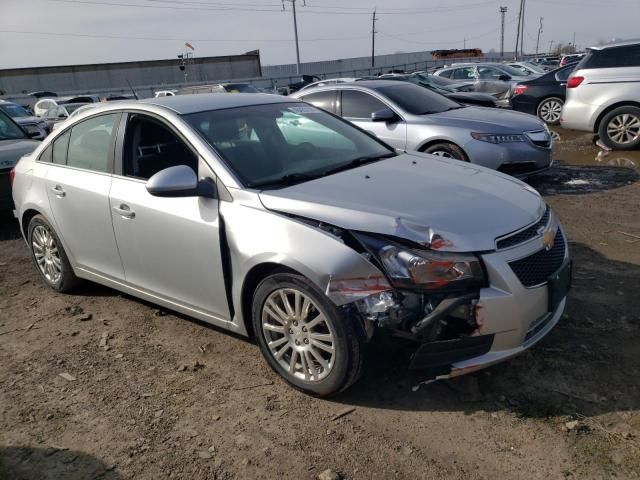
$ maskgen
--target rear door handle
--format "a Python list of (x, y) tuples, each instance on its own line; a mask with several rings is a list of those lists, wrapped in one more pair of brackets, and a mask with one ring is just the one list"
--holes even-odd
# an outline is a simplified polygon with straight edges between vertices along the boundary
[(124, 204), (120, 204), (120, 206), (114, 206), (113, 209), (115, 212), (124, 218), (131, 219), (135, 218), (135, 212), (132, 211), (128, 205)]
[(58, 185), (53, 186), (55, 187), (50, 187), (51, 191), (58, 197), (61, 198), (66, 196), (66, 192)]

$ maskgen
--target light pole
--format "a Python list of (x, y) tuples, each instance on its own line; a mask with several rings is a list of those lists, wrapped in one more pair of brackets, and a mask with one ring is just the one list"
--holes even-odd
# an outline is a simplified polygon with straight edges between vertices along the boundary
[(537, 36), (536, 51), (536, 55), (538, 55), (539, 51), (540, 36), (543, 30), (543, 17), (540, 17), (540, 23)]
[[(296, 0), (282, 0), (282, 4), (283, 12), (285, 9), (285, 1), (292, 3), (292, 9), (294, 26), (294, 30), (296, 51), (296, 69), (297, 75), (300, 75), (300, 60), (299, 45), (297, 24), (296, 5)], [(303, 0), (303, 6), (306, 6), (306, 0)]]
[(504, 43), (505, 21), (505, 15), (508, 9), (507, 6), (501, 6), (499, 10), (501, 15), (501, 44), (500, 53), (501, 59), (504, 55)]
[(372, 20), (372, 44), (371, 63), (371, 67), (375, 67), (375, 34), (377, 33), (375, 29), (375, 25), (377, 20), (376, 16), (376, 12), (375, 8), (373, 13)]

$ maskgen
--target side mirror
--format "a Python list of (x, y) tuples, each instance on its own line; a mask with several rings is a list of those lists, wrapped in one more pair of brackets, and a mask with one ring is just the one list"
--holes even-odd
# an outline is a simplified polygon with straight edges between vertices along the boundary
[(39, 131), (34, 131), (32, 130), (27, 132), (27, 136), (30, 138), (34, 138), (40, 136), (41, 132)]
[(371, 114), (371, 120), (374, 122), (390, 122), (395, 121), (397, 117), (395, 113), (390, 109), (382, 109)]
[(506, 74), (503, 74), (499, 76), (499, 80), (502, 81), (509, 81), (513, 78), (512, 77)]
[(216, 198), (216, 193), (215, 182), (209, 179), (199, 181), (196, 174), (193, 169), (185, 165), (177, 165), (160, 171), (149, 178), (146, 184), (146, 189), (151, 195), (161, 197), (189, 197), (200, 196), (210, 198)]
[(64, 114), (62, 113), (58, 115), (57, 118), (60, 119), (65, 119), (68, 117)]

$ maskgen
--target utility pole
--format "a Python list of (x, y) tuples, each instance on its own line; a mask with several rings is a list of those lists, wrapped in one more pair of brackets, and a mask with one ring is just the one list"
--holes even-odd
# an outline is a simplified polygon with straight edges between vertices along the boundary
[(500, 57), (502, 58), (504, 55), (504, 43), (505, 21), (505, 15), (508, 9), (507, 6), (500, 6), (499, 10), (501, 15), (501, 40)]
[(519, 56), (523, 57), (524, 55), (524, 44), (525, 22), (525, 18), (526, 0), (522, 0), (521, 25), (521, 36), (520, 43), (521, 55)]
[(573, 41), (572, 45), (573, 45), (574, 52), (577, 51), (576, 44), (576, 34), (577, 33), (573, 32)]
[[(297, 24), (296, 7), (296, 0), (282, 0), (282, 4), (283, 12), (285, 9), (285, 1), (290, 2), (292, 5), (293, 18), (294, 26), (295, 44), (296, 48), (296, 69), (297, 75), (300, 75), (300, 62), (299, 45)], [(306, 6), (306, 2), (307, 1), (303, 0), (303, 6)]]
[(371, 67), (375, 67), (375, 34), (377, 33), (375, 29), (375, 25), (377, 20), (376, 15), (376, 10), (374, 9), (372, 17), (372, 44), (371, 63)]
[(463, 49), (467, 50), (466, 49), (466, 38), (464, 38), (463, 41)]
[(516, 37), (515, 54), (514, 60), (517, 60), (518, 55), (519, 51), (520, 35), (521, 26), (522, 14), (524, 0), (520, 0), (520, 5), (518, 17), (518, 21)]
[(537, 36), (536, 51), (536, 55), (538, 55), (539, 51), (540, 36), (543, 30), (543, 17), (540, 17), (540, 22)]

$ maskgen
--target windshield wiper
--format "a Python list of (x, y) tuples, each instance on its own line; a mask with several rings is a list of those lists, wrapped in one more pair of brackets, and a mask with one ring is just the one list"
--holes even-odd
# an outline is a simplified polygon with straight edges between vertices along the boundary
[(288, 186), (299, 183), (312, 180), (322, 176), (322, 174), (291, 173), (275, 179), (262, 182), (249, 183), (248, 185), (250, 188), (270, 186), (277, 185)]
[(323, 171), (321, 175), (324, 176), (329, 175), (361, 166), (362, 165), (384, 159), (391, 158), (397, 156), (397, 154), (393, 152), (389, 152), (384, 154), (372, 156), (367, 156), (359, 157), (350, 161), (346, 163)]

